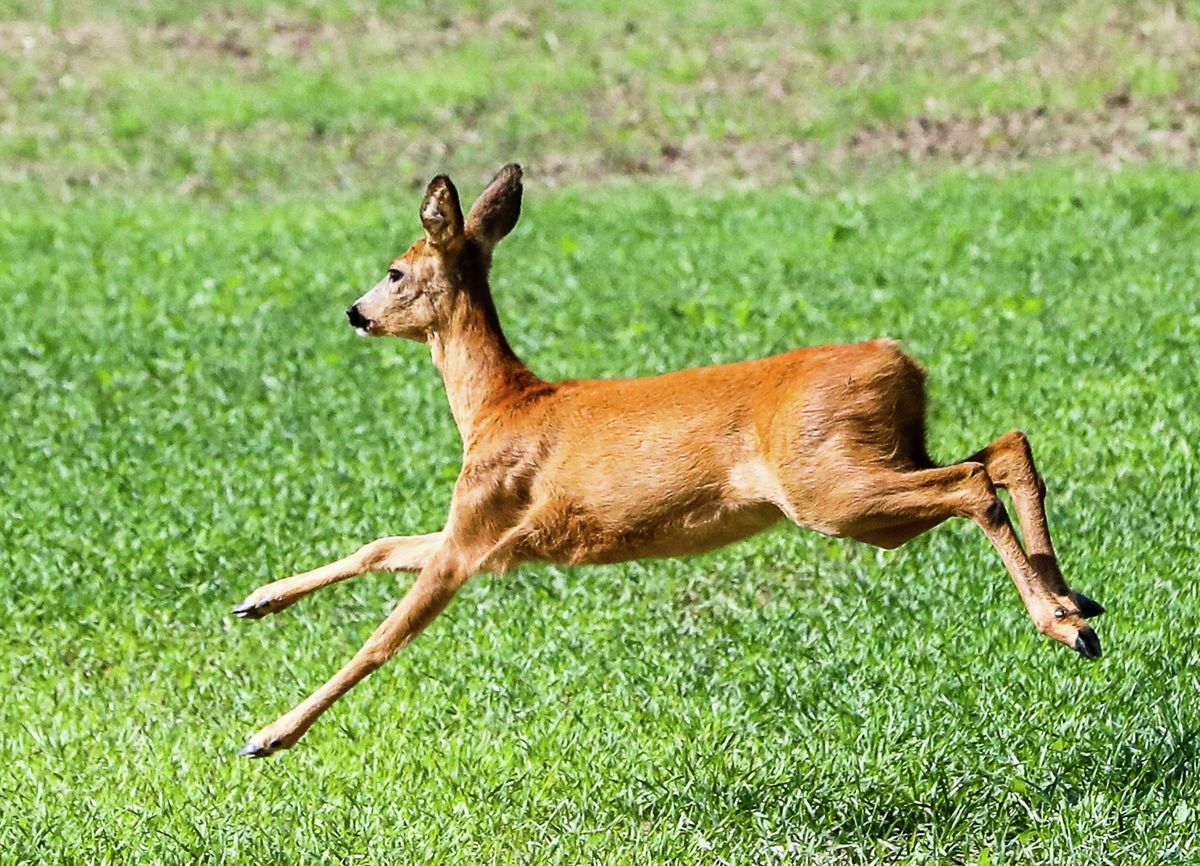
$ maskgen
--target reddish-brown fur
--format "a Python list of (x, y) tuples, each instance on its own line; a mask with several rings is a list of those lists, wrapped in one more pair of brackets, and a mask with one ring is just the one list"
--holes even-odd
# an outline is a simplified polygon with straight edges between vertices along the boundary
[[(378, 539), (344, 560), (259, 588), (234, 611), (251, 618), (281, 610), (316, 588), (368, 571), (418, 571), (413, 587), (350, 662), (306, 701), (253, 736), (242, 752), (255, 757), (290, 747), (329, 705), (413, 638), (440, 612), (470, 576), (536, 560), (575, 565), (699, 553), (745, 538), (782, 519), (825, 533), (887, 547), (897, 546), (952, 516), (974, 519), (997, 549), (1039, 630), (1093, 658), (1100, 646), (1086, 619), (1103, 609), (1067, 588), (1058, 569), (1043, 508), (1044, 489), (1023, 433), (1012, 431), (961, 463), (936, 467), (925, 452), (923, 372), (892, 340), (800, 349), (772, 357), (635, 379), (544, 382), (518, 360), (502, 334), (486, 278), (495, 244), (514, 226), (520, 209), (521, 169), (507, 165), (463, 218), (454, 186), (443, 176), (431, 182), (420, 211), (426, 235), (391, 264), (388, 275), (347, 312), (362, 334), (401, 336), (429, 343), (464, 444), (463, 463), (445, 526), (439, 533)], [(1008, 488), (1026, 538), (1022, 547), (995, 488)]]

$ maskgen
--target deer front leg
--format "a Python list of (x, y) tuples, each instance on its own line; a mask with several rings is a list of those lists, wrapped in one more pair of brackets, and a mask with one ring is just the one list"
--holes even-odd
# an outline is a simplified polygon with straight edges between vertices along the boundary
[(443, 531), (416, 536), (386, 537), (370, 542), (351, 555), (313, 570), (264, 585), (252, 593), (231, 611), (237, 616), (246, 619), (256, 619), (284, 609), (312, 591), (366, 572), (395, 572), (408, 571), (419, 572), (441, 544)]
[(472, 573), (459, 556), (441, 547), (421, 571), (416, 581), (390, 615), (384, 620), (349, 663), (306, 699), (285, 715), (256, 732), (238, 754), (255, 759), (293, 746), (321, 714), (362, 679), (380, 667), (398, 651), (414, 639), (445, 607)]

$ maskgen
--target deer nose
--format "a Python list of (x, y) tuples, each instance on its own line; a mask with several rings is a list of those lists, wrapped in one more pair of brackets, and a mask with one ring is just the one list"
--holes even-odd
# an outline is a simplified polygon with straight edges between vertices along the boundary
[(358, 305), (354, 304), (347, 309), (346, 314), (351, 326), (357, 328), (367, 328), (370, 324), (370, 320), (365, 317), (359, 310)]

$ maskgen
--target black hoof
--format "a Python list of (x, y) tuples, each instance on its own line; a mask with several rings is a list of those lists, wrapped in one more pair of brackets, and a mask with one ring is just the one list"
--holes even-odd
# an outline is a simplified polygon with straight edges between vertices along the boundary
[(1080, 593), (1074, 593), (1075, 600), (1080, 613), (1083, 617), (1088, 619), (1098, 617), (1106, 612), (1106, 609), (1100, 604)]
[(245, 744), (238, 752), (238, 756), (252, 758), (260, 758), (269, 756), (271, 753), (264, 747), (250, 741)]
[(1075, 642), (1074, 647), (1080, 654), (1089, 659), (1095, 660), (1101, 657), (1102, 653), (1100, 642), (1094, 631), (1088, 630), (1080, 631)]
[(259, 619), (270, 613), (268, 601), (262, 601), (253, 604), (244, 602), (233, 607), (232, 612), (235, 616), (245, 619)]

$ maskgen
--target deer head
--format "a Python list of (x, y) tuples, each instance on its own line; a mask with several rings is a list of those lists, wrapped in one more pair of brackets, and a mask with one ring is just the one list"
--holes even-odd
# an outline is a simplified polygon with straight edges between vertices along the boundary
[(495, 245), (513, 229), (519, 216), (522, 192), (522, 168), (515, 163), (503, 167), (473, 205), (464, 220), (456, 187), (446, 175), (439, 175), (429, 183), (419, 212), (425, 235), (389, 264), (385, 277), (347, 309), (348, 322), (363, 336), (389, 335), (427, 342), (446, 327), (460, 301), (478, 299), (487, 295), (487, 275)]

